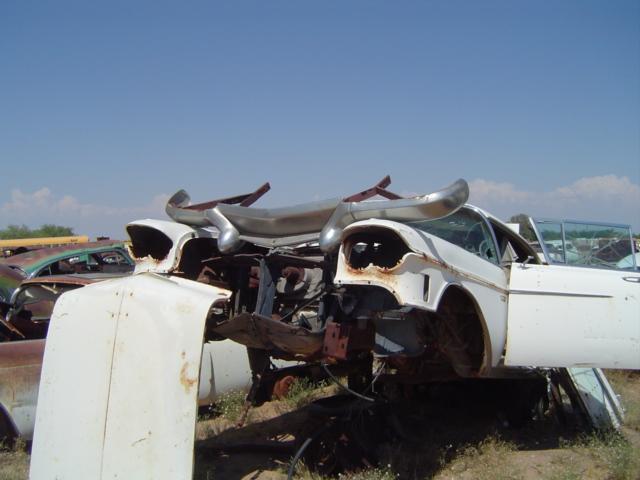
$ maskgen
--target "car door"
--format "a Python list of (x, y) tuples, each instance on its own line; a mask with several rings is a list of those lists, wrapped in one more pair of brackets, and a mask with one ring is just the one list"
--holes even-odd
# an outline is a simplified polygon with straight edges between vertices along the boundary
[(640, 274), (635, 272), (554, 265), (530, 265), (522, 263), (513, 263), (510, 272), (506, 353), (505, 364), (513, 366), (568, 367), (588, 367), (640, 369)]

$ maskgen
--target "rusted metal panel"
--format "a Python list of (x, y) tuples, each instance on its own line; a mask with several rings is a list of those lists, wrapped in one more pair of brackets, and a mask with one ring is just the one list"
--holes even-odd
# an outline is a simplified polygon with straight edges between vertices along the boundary
[(248, 313), (243, 313), (228, 321), (219, 324), (210, 330), (251, 348), (264, 349), (271, 349), (275, 348), (291, 354), (298, 354), (308, 356), (317, 355), (321, 351), (324, 336), (323, 332), (313, 332), (305, 328), (292, 325), (260, 315)]
[[(487, 329), (487, 339), (490, 343), (487, 361), (491, 367), (497, 366), (501, 359), (506, 336), (508, 282), (503, 268), (434, 235), (419, 231), (409, 225), (386, 220), (373, 219), (355, 223), (345, 229), (345, 240), (340, 250), (334, 282), (339, 286), (374, 286), (383, 288), (391, 293), (400, 305), (433, 312), (437, 311), (442, 297), (450, 286), (461, 287), (473, 297)], [(400, 237), (408, 247), (408, 251), (394, 267), (384, 268), (370, 264), (362, 268), (353, 268), (349, 263), (346, 250), (351, 235), (365, 234), (372, 229), (385, 229)]]
[(333, 322), (329, 322), (326, 327), (323, 348), (323, 355), (343, 360), (348, 358), (349, 354), (359, 351), (372, 350), (375, 342), (375, 331), (372, 323), (368, 322), (361, 328), (357, 325), (340, 324)]
[[(193, 447), (204, 324), (211, 305), (228, 291), (175, 277), (162, 277), (152, 274), (141, 274), (95, 284), (61, 295), (54, 309), (46, 348), (32, 453), (30, 479), (37, 480), (60, 478), (71, 479), (131, 478), (142, 479), (191, 479), (193, 463)], [(78, 342), (77, 338), (91, 338), (92, 342)]]
[(37, 364), (41, 364), (44, 352), (44, 340), (31, 340), (33, 341), (9, 342), (0, 344), (0, 367), (7, 368), (23, 367)]
[(1, 325), (10, 331), (9, 339), (19, 338), (36, 339), (45, 338), (49, 321), (55, 301), (63, 292), (74, 289), (93, 283), (123, 276), (122, 274), (93, 273), (81, 275), (61, 275), (38, 277), (25, 281), (17, 288), (12, 297), (12, 302), (5, 316), (6, 321), (0, 320)]
[(386, 190), (386, 188), (391, 182), (390, 176), (388, 174), (377, 184), (371, 188), (362, 191), (344, 198), (343, 199), (344, 202), (357, 202), (369, 199), (377, 195), (383, 196), (388, 199), (399, 199), (403, 197), (392, 192)]
[[(0, 437), (16, 435), (30, 441), (33, 436), (37, 403), (39, 382), (46, 340), (28, 340), (0, 343), (0, 408), (9, 421), (10, 431), (0, 431)], [(245, 347), (230, 340), (204, 343), (198, 394), (198, 405), (203, 406), (211, 404), (219, 395), (233, 390), (246, 389), (250, 386), (251, 374)]]
[(13, 291), (17, 288), (24, 279), (24, 274), (17, 270), (15, 270), (8, 266), (0, 263), (0, 301), (9, 302)]
[(75, 274), (53, 275), (35, 278), (24, 280), (21, 285), (38, 284), (45, 284), (49, 285), (53, 284), (60, 285), (71, 285), (84, 286), (98, 281), (110, 279), (123, 276), (124, 273), (117, 274), (113, 273), (86, 273), (84, 274)]
[(13, 432), (0, 432), (0, 436), (7, 435), (11, 436), (15, 434), (27, 440), (32, 439), (38, 394), (38, 388), (44, 350), (44, 340), (21, 341), (0, 343), (0, 407), (10, 422)]
[(253, 192), (249, 194), (244, 194), (232, 197), (225, 198), (187, 206), (185, 208), (193, 210), (205, 210), (214, 207), (219, 204), (237, 204), (246, 207), (251, 205), (269, 191), (271, 187), (268, 182), (260, 186)]
[(347, 347), (349, 339), (349, 334), (351, 329), (351, 325), (341, 325), (334, 322), (329, 322), (326, 327), (323, 348), (323, 353), (325, 356), (332, 357), (339, 359), (347, 359)]

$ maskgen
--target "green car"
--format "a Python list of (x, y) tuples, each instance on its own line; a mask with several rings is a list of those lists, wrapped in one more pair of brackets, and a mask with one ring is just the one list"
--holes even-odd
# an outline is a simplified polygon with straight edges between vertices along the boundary
[(52, 275), (95, 272), (118, 273), (131, 272), (135, 265), (128, 252), (124, 242), (107, 240), (101, 241), (40, 249), (0, 259), (0, 301), (8, 303), (13, 292), (22, 281), (30, 278)]

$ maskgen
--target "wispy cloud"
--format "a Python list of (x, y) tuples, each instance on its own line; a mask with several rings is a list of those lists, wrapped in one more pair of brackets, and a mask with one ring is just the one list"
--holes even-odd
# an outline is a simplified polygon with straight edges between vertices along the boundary
[(151, 198), (146, 204), (134, 206), (119, 207), (83, 202), (70, 194), (59, 194), (52, 192), (50, 188), (44, 187), (32, 192), (25, 192), (20, 189), (12, 189), (10, 199), (0, 205), (0, 213), (4, 224), (26, 224), (33, 227), (46, 223), (53, 223), (72, 227), (79, 233), (85, 233), (93, 236), (100, 235), (122, 236), (124, 225), (131, 220), (143, 217), (165, 218), (164, 207), (170, 195), (164, 194), (158, 194)]
[[(632, 224), (635, 231), (640, 231), (640, 187), (628, 178), (614, 175), (597, 176), (581, 178), (568, 185), (560, 186), (544, 191), (536, 191), (511, 183), (480, 179), (470, 181), (470, 202), (487, 210), (504, 219), (518, 213), (527, 213), (535, 216), (597, 220)], [(10, 198), (0, 205), (0, 228), (9, 224), (26, 224), (34, 228), (47, 222), (73, 227), (77, 232), (94, 236), (99, 235), (124, 236), (124, 227), (127, 222), (144, 217), (165, 218), (164, 208), (169, 195), (157, 194), (141, 205), (118, 207), (85, 202), (70, 194), (53, 192), (50, 188), (44, 187), (32, 192), (25, 192), (19, 189), (12, 189)]]
[(31, 193), (16, 189), (11, 190), (11, 199), (1, 205), (0, 210), (3, 214), (11, 216), (18, 214), (32, 215), (36, 213), (40, 215), (66, 215), (71, 214), (86, 217), (100, 215), (112, 216), (128, 214), (139, 214), (152, 213), (157, 215), (162, 213), (169, 194), (159, 194), (153, 197), (147, 205), (120, 207), (115, 207), (90, 203), (83, 203), (73, 196), (67, 194), (63, 195), (54, 194), (47, 186), (36, 191)]
[(546, 191), (534, 191), (519, 187), (511, 183), (501, 183), (483, 179), (470, 180), (470, 202), (505, 217), (521, 212), (539, 216), (572, 218), (629, 223), (640, 229), (640, 186), (634, 183), (627, 177), (622, 177), (610, 174), (599, 176), (581, 178), (568, 185), (556, 187)]

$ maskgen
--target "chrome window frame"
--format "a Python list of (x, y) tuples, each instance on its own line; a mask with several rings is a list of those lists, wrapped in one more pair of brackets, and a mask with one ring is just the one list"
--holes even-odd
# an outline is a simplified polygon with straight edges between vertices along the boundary
[[(583, 268), (592, 268), (608, 270), (617, 270), (626, 271), (631, 269), (613, 268), (594, 265), (569, 265), (566, 261), (566, 243), (565, 224), (567, 223), (591, 225), (614, 228), (619, 228), (627, 230), (632, 252), (632, 269), (637, 271), (638, 267), (635, 256), (636, 251), (631, 226), (627, 224), (620, 224), (608, 222), (595, 222), (583, 220), (565, 219), (555, 219), (544, 217), (535, 217), (529, 216), (529, 222), (539, 242), (544, 254), (546, 260), (549, 265), (560, 265)], [(547, 249), (543, 238), (537, 226), (537, 222), (545, 223), (559, 223), (561, 227), (562, 237), (562, 243), (564, 262), (559, 262), (552, 260)]]

